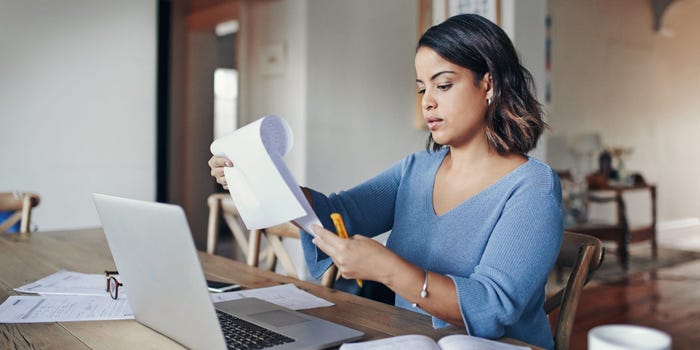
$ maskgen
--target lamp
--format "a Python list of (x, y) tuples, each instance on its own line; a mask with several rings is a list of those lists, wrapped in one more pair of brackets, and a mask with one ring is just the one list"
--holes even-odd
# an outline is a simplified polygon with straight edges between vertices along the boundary
[(576, 159), (576, 170), (584, 175), (590, 173), (593, 168), (593, 156), (601, 147), (601, 139), (599, 133), (581, 133), (576, 135), (573, 140), (571, 147), (571, 149)]

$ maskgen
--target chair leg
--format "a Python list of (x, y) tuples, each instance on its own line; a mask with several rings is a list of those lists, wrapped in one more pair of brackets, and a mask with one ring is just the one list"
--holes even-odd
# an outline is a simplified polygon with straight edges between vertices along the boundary
[(623, 270), (627, 271), (629, 267), (629, 258), (628, 243), (626, 239), (618, 243), (618, 256), (620, 260)]
[(290, 257), (287, 253), (281, 241), (280, 237), (272, 235), (265, 235), (271, 247), (275, 252), (275, 254), (278, 260), (286, 274), (290, 276), (298, 279), (299, 278), (293, 262)]
[(652, 255), (653, 259), (657, 260), (658, 258), (658, 251), (656, 235), (655, 233), (651, 241)]
[(30, 229), (31, 211), (32, 207), (31, 202), (31, 197), (27, 194), (23, 194), (23, 202), (22, 217), (20, 226), (20, 237), (24, 239), (29, 238)]
[(337, 266), (333, 263), (326, 272), (322, 275), (321, 284), (326, 287), (329, 288), (333, 288), (333, 286), (338, 276), (337, 271)]
[(249, 243), (247, 255), (247, 263), (249, 266), (258, 267), (259, 261), (259, 255), (261, 239), (261, 234), (262, 236), (261, 230), (255, 229), (257, 230), (252, 230), (249, 239)]
[(220, 200), (216, 198), (210, 197), (208, 200), (209, 211), (209, 215), (207, 231), (207, 246), (206, 250), (208, 254), (214, 254), (216, 250), (217, 243), (219, 230), (219, 215), (221, 204)]

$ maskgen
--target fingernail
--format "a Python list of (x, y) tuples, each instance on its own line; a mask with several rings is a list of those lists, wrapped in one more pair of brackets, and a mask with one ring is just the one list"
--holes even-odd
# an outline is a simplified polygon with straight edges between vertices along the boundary
[(234, 164), (230, 161), (226, 161), (225, 165), (228, 167), (232, 167), (233, 165)]

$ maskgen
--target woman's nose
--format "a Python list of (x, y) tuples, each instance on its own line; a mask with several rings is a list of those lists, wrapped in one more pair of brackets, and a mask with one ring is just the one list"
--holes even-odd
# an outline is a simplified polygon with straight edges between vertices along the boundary
[(436, 106), (436, 102), (434, 98), (426, 91), (423, 95), (422, 98), (421, 103), (423, 110), (428, 111), (433, 110)]

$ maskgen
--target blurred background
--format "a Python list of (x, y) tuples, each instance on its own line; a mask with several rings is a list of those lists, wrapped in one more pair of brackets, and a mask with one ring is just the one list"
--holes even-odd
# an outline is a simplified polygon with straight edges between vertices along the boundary
[[(209, 144), (216, 137), (270, 113), (286, 119), (294, 133), (295, 145), (285, 159), (300, 183), (327, 192), (345, 189), (378, 173), (407, 154), (424, 148), (427, 131), (416, 125), (416, 100), (413, 58), (416, 41), (423, 28), (453, 12), (449, 2), (418, 0), (138, 0), (117, 2), (102, 0), (0, 0), (0, 188), (4, 191), (31, 191), (41, 194), (42, 202), (31, 217), (34, 229), (45, 230), (100, 226), (89, 193), (96, 192), (181, 204), (186, 209), (198, 247), (203, 248), (206, 237), (207, 195), (220, 190), (208, 173)], [(625, 148), (624, 157), (613, 162), (657, 185), (659, 234), (679, 228), (700, 227), (700, 166), (696, 135), (700, 130), (696, 104), (700, 85), (700, 0), (658, 1), (626, 0), (608, 1), (496, 0), (495, 19), (511, 37), (526, 67), (534, 74), (538, 97), (545, 107), (551, 128), (531, 155), (549, 162), (555, 169), (571, 171), (579, 179), (598, 168), (599, 156), (604, 149)]]

